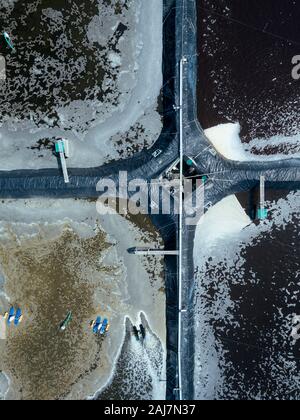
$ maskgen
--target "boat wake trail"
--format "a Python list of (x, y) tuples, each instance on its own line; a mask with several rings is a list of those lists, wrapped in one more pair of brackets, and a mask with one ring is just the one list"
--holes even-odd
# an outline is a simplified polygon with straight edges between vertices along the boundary
[(133, 333), (133, 322), (127, 317), (125, 323), (126, 333), (124, 342), (120, 357), (116, 365), (115, 373), (111, 382), (105, 390), (96, 399), (121, 400), (152, 400), (165, 399), (165, 382), (164, 378), (165, 366), (165, 356), (163, 347), (158, 337), (152, 332), (150, 327), (144, 314), (140, 314), (139, 318), (138, 325), (142, 324), (145, 329), (145, 340), (140, 335), (139, 340)]

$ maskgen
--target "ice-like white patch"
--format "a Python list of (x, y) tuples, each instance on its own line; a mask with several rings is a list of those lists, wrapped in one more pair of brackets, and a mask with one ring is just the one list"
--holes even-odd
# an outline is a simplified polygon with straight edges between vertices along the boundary
[[(195, 249), (195, 258), (198, 258), (199, 254), (198, 246), (206, 252), (212, 248), (219, 245), (218, 241), (228, 237), (238, 234), (242, 229), (251, 224), (251, 219), (248, 217), (235, 196), (230, 196), (225, 198), (206, 212), (204, 216), (200, 220), (197, 227), (195, 241), (196, 248)], [(196, 260), (197, 265), (201, 263)]]
[(115, 53), (111, 52), (108, 56), (111, 63), (111, 65), (113, 68), (120, 67), (122, 63), (122, 59), (120, 55)]
[(240, 136), (241, 127), (239, 123), (226, 123), (205, 130), (205, 133), (208, 139), (219, 153), (227, 159), (235, 161), (259, 161), (272, 160), (289, 159), (292, 157), (286, 153), (278, 153), (270, 155), (257, 155), (250, 152), (255, 148), (257, 152), (262, 151), (266, 148), (270, 148), (275, 147), (280, 150), (280, 146), (285, 147), (285, 151), (295, 149), (298, 153), (293, 152), (293, 157), (300, 157), (300, 152), (299, 148), (300, 142), (300, 135), (290, 136), (292, 137), (276, 136), (269, 139), (255, 139), (248, 144), (242, 143)]
[(249, 159), (244, 149), (239, 136), (240, 132), (240, 124), (226, 123), (228, 124), (222, 124), (205, 130), (205, 134), (209, 140), (217, 150), (221, 154), (226, 158), (231, 160), (240, 161), (244, 161)]

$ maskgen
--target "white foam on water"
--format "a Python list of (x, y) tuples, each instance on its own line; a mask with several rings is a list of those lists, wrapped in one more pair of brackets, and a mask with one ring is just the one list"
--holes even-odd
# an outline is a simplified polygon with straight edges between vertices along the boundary
[[(124, 374), (118, 386), (122, 387), (122, 395), (126, 395), (130, 400), (130, 395), (137, 395), (139, 399), (150, 400), (164, 400), (166, 393), (166, 368), (165, 364), (166, 356), (166, 352), (163, 344), (160, 339), (152, 330), (144, 313), (140, 313), (134, 322), (128, 316), (124, 320), (124, 335), (122, 344), (119, 350), (119, 353), (114, 364), (114, 368), (109, 379), (104, 386), (88, 399), (95, 399), (112, 384), (117, 373), (119, 357), (122, 357), (122, 373)], [(131, 331), (126, 333), (126, 320), (130, 320), (132, 325), (138, 325), (142, 323), (142, 316), (145, 320), (149, 327), (146, 327), (146, 337), (144, 341), (138, 341)], [(123, 349), (124, 343), (126, 346), (126, 350)]]
[[(197, 226), (195, 241), (195, 258), (197, 258), (199, 249), (205, 249), (205, 252), (214, 247), (219, 245), (219, 240), (240, 233), (242, 229), (251, 224), (251, 219), (246, 214), (244, 210), (235, 196), (230, 196), (225, 198), (210, 209), (200, 220)], [(195, 263), (198, 263), (197, 259)]]
[[(224, 320), (233, 327), (240, 328), (239, 321), (234, 315), (235, 302), (231, 297), (231, 287), (236, 285), (245, 286), (249, 283), (258, 286), (259, 279), (254, 271), (247, 280), (245, 274), (243, 251), (250, 246), (259, 243), (260, 238), (268, 236), (275, 230), (284, 228), (294, 221), (295, 215), (299, 214), (300, 191), (289, 193), (286, 199), (280, 199), (275, 202), (266, 202), (271, 217), (257, 225), (249, 224), (247, 216), (242, 214), (241, 207), (235, 197), (228, 197), (209, 210), (199, 224), (196, 231), (194, 259), (197, 273), (195, 287), (194, 323), (195, 327), (195, 374), (194, 379), (197, 399), (214, 399), (226, 389), (223, 372), (234, 368), (231, 363), (225, 363), (224, 350), (215, 336), (212, 325)], [(298, 380), (295, 374), (297, 363), (293, 360), (286, 360), (284, 355), (278, 355), (277, 362), (285, 366), (289, 373), (289, 377), (277, 376), (283, 389), (287, 380), (294, 381)], [(277, 332), (278, 336), (288, 338), (292, 330), (292, 317), (295, 309), (292, 304), (290, 319), (282, 319), (282, 323)], [(239, 380), (239, 384), (243, 384), (243, 377), (236, 371), (236, 376)], [(262, 399), (263, 395), (256, 394), (257, 399)], [(278, 308), (278, 314), (282, 313), (282, 308)], [(291, 242), (290, 246), (298, 246)], [(215, 292), (211, 298), (211, 291)], [(231, 396), (235, 398), (234, 391)], [(249, 394), (249, 399), (254, 396)], [(290, 307), (287, 301), (286, 307)]]
[(240, 126), (237, 122), (237, 124), (227, 123), (229, 124), (222, 124), (205, 130), (205, 134), (209, 140), (220, 154), (221, 154), (228, 159), (238, 161), (248, 160), (247, 155), (242, 145), (239, 134), (240, 134)]
[(123, 329), (123, 337), (115, 358), (114, 362), (112, 364), (112, 368), (109, 376), (106, 381), (99, 389), (95, 391), (95, 393), (86, 397), (87, 400), (95, 400), (101, 393), (112, 381), (115, 374), (117, 362), (121, 354), (125, 339), (126, 335), (125, 322), (126, 324), (126, 317), (124, 317), (123, 324), (124, 328)]
[(278, 160), (300, 157), (300, 150), (296, 150), (298, 152), (291, 155), (283, 153), (279, 153), (272, 155), (257, 155), (250, 152), (255, 148), (259, 151), (267, 147), (274, 147), (285, 146), (285, 148), (295, 149), (296, 145), (299, 149), (300, 141), (300, 135), (288, 137), (280, 136), (275, 136), (269, 139), (254, 139), (248, 144), (242, 143), (240, 136), (241, 127), (239, 123), (228, 123), (224, 124), (221, 124), (205, 130), (205, 135), (219, 153), (227, 159), (235, 161), (255, 161)]
[[(131, 341), (129, 354), (131, 355), (129, 364), (126, 370), (131, 370), (138, 369), (138, 377), (135, 385), (137, 393), (141, 388), (148, 375), (150, 375), (152, 392), (141, 395), (144, 399), (159, 400), (164, 400), (166, 391), (163, 373), (164, 355), (161, 350), (160, 345), (161, 344), (155, 336), (148, 332), (144, 343), (142, 344), (132, 337)], [(132, 382), (127, 385), (132, 386)]]
[(300, 134), (296, 135), (288, 136), (284, 136), (276, 135), (278, 136), (273, 136), (267, 139), (257, 138), (250, 141), (249, 146), (245, 145), (249, 151), (250, 149), (254, 147), (261, 149), (268, 147), (278, 147), (282, 145), (293, 146), (300, 146)]

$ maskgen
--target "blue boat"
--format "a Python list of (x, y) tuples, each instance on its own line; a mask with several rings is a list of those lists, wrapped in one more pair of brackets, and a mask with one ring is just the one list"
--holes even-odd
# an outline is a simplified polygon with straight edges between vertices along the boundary
[(93, 324), (93, 331), (96, 335), (98, 333), (101, 327), (101, 317), (99, 316)]
[(22, 320), (22, 312), (20, 308), (18, 308), (16, 312), (16, 313), (14, 321), (15, 326), (18, 326), (19, 324)]
[(107, 332), (108, 326), (108, 320), (106, 319), (104, 319), (101, 326), (99, 333), (101, 335), (105, 334)]
[(15, 312), (13, 307), (11, 307), (9, 312), (8, 315), (7, 319), (7, 323), (9, 326), (14, 319), (15, 319)]

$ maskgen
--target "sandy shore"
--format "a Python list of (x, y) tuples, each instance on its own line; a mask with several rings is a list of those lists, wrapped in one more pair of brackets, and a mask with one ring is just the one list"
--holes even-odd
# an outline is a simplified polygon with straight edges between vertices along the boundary
[[(155, 242), (157, 238), (154, 230), (149, 225), (149, 232), (143, 231), (130, 221), (118, 216), (101, 217), (97, 215), (95, 203), (76, 200), (33, 200), (21, 201), (6, 200), (1, 205), (0, 240), (0, 258), (1, 270), (5, 281), (4, 290), (13, 305), (22, 307), (24, 314), (24, 321), (18, 329), (8, 328), (6, 340), (0, 340), (0, 370), (4, 371), (12, 381), (6, 399), (81, 399), (94, 394), (110, 379), (125, 336), (125, 320), (127, 316), (135, 322), (141, 311), (147, 316), (153, 332), (162, 344), (162, 351), (165, 352), (165, 299), (162, 260), (152, 260), (144, 261), (138, 257), (127, 254), (127, 249), (136, 245)], [(89, 328), (89, 323), (98, 314), (109, 317), (111, 330), (105, 339), (95, 339)], [(69, 309), (73, 312), (73, 321), (65, 334), (61, 334), (58, 327)], [(4, 313), (11, 305), (4, 298), (0, 302), (0, 313)], [(4, 388), (7, 383), (2, 375), (0, 393), (5, 394)]]

